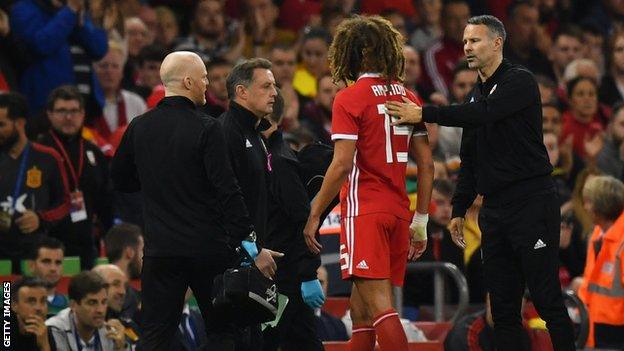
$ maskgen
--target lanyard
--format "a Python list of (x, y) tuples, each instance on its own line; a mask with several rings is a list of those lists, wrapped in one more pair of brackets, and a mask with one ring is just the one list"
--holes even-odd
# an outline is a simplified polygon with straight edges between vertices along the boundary
[(84, 141), (81, 136), (80, 138), (79, 163), (79, 168), (77, 173), (70, 158), (63, 145), (54, 132), (50, 131), (50, 134), (54, 140), (67, 163), (75, 186), (76, 191), (79, 187), (79, 180), (83, 170), (84, 160)]
[(26, 167), (30, 149), (30, 145), (31, 144), (27, 143), (23, 150), (22, 154), (22, 158), (20, 164), (12, 199), (12, 208), (14, 211), (17, 202), (17, 198), (19, 197), (23, 183), (24, 174)]

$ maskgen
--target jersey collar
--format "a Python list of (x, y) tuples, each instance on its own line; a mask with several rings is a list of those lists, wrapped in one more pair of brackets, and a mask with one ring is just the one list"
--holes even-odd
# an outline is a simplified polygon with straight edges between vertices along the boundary
[(362, 73), (358, 78), (358, 80), (362, 78), (377, 78), (381, 77), (381, 75), (380, 73), (366, 72), (364, 73)]

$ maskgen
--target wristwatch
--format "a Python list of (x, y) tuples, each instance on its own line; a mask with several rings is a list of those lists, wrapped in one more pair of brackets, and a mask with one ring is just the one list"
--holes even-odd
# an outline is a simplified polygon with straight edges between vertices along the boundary
[(242, 241), (256, 242), (256, 237), (257, 239), (256, 233), (257, 232), (253, 231)]

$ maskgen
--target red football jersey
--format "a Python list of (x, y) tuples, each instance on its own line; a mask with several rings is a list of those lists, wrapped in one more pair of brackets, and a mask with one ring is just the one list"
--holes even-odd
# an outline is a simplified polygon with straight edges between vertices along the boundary
[(332, 115), (332, 140), (348, 139), (356, 141), (356, 151), (354, 159), (354, 165), (346, 183), (342, 187), (340, 197), (342, 218), (380, 212), (392, 213), (400, 218), (411, 221), (411, 216), (405, 182), (410, 137), (426, 135), (426, 128), (422, 122), (415, 126), (390, 126), (392, 117), (385, 113), (385, 102), (389, 100), (400, 101), (405, 96), (419, 105), (423, 104), (414, 93), (406, 89), (396, 81), (388, 85), (386, 80), (378, 75), (368, 73), (361, 76), (354, 84), (339, 92), (334, 101)]

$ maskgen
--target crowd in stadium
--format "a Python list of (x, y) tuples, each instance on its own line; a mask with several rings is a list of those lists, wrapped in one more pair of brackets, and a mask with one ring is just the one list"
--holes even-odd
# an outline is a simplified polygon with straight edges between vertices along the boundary
[[(10, 0), (0, 2), (0, 275), (22, 279), (12, 286), (14, 323), (27, 331), (14, 336), (43, 350), (91, 349), (95, 346), (63, 332), (73, 323), (104, 338), (95, 340), (105, 351), (131, 348), (140, 337), (140, 278), (143, 250), (143, 218), (140, 195), (115, 192), (110, 177), (110, 163), (130, 121), (156, 106), (166, 94), (159, 75), (165, 55), (180, 50), (196, 52), (206, 64), (208, 82), (203, 112), (217, 118), (231, 106), (225, 81), (234, 65), (244, 59), (259, 57), (271, 60), (273, 74), (284, 101), (282, 131), (294, 151), (316, 142), (331, 145), (332, 104), (337, 93), (349, 83), (332, 81), (326, 56), (338, 23), (355, 14), (376, 14), (388, 19), (404, 38), (405, 86), (427, 104), (446, 105), (466, 103), (479, 75), (465, 61), (463, 37), (466, 22), (473, 15), (491, 14), (502, 20), (508, 33), (503, 52), (505, 59), (524, 66), (534, 74), (541, 94), (544, 142), (553, 168), (561, 212), (559, 255), (561, 288), (574, 290), (586, 304), (591, 320), (612, 326), (621, 346), (624, 327), (624, 218), (624, 2), (616, 0), (571, 1), (567, 0), (341, 0)], [(467, 278), (471, 305), (485, 308), (486, 296), (481, 270), (479, 215), (481, 196), (467, 212), (464, 229), (465, 251), (453, 244), (448, 227), (451, 220), (451, 202), (459, 173), (462, 128), (426, 124), (435, 167), (427, 250), (419, 261), (449, 262), (457, 266)], [(405, 277), (403, 317), (416, 320), (431, 319), (431, 309), (422, 308), (434, 304), (432, 275), (412, 272)], [(186, 303), (175, 350), (196, 350), (202, 346), (203, 322), (198, 310)], [(348, 340), (350, 333), (348, 315), (344, 322), (324, 311), (318, 311), (318, 333), (323, 341)], [(620, 283), (618, 295), (589, 304), (592, 286)], [(444, 302), (453, 306), (459, 299), (449, 278)], [(418, 170), (410, 160), (407, 187), (413, 194)], [(482, 331), (491, 322), (481, 310), (465, 324), (481, 317)], [(613, 281), (599, 281), (596, 270), (610, 270)], [(329, 275), (321, 267), (318, 278), (326, 285)], [(72, 263), (72, 281), (63, 280)], [(530, 326), (543, 330), (536, 322)]]

